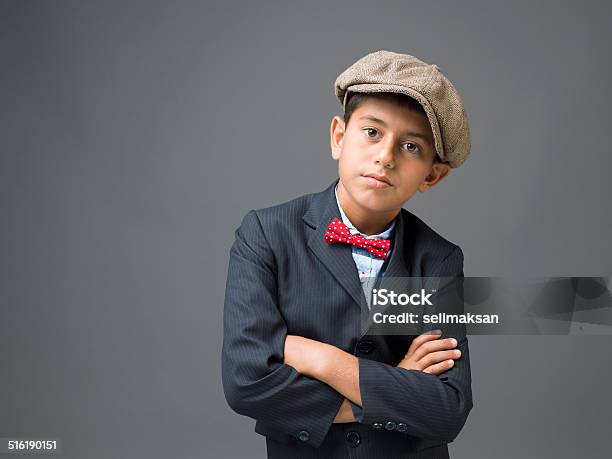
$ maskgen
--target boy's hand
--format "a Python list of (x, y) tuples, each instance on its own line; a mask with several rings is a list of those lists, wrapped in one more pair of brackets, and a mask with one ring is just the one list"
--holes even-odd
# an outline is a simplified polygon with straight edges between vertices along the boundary
[(439, 339), (442, 332), (427, 332), (415, 338), (411, 344), (405, 356), (397, 366), (403, 368), (408, 369), (419, 370), (436, 376), (452, 368), (454, 364), (454, 359), (458, 359), (461, 355), (461, 351), (456, 349), (457, 343), (455, 338)]

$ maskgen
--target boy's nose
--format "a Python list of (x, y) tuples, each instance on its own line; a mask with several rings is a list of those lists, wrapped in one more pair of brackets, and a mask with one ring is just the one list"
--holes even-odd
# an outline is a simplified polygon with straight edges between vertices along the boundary
[(384, 167), (393, 167), (394, 153), (394, 146), (390, 142), (384, 143), (386, 144), (381, 144), (378, 152), (375, 159), (376, 164), (380, 164)]

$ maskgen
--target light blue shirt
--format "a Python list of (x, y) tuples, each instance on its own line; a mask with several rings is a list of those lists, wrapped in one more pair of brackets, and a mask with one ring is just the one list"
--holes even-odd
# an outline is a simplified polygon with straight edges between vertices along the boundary
[[(352, 246), (352, 254), (368, 306), (370, 308), (371, 296), (371, 292), (377, 277), (381, 272), (385, 260), (380, 259), (363, 248), (356, 246)], [(359, 232), (350, 221), (344, 212), (339, 202), (336, 184), (335, 193), (336, 199), (343, 223), (348, 227), (350, 234), (358, 234)], [(395, 219), (384, 232), (374, 235), (361, 235), (367, 239), (379, 238), (384, 239), (392, 239), (395, 227)], [(387, 259), (391, 256), (391, 252), (388, 253)]]

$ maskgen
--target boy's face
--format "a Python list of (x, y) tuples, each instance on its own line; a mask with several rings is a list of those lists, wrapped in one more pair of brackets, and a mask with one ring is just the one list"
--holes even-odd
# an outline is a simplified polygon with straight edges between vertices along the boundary
[[(368, 98), (354, 110), (346, 127), (343, 118), (336, 116), (332, 119), (331, 128), (332, 157), (339, 161), (339, 192), (349, 200), (348, 204), (364, 212), (396, 213), (417, 190), (424, 191), (434, 186), (450, 172), (450, 166), (443, 163), (434, 163), (435, 153), (433, 135), (427, 118), (389, 100), (377, 98)], [(371, 175), (378, 176), (379, 181)]]

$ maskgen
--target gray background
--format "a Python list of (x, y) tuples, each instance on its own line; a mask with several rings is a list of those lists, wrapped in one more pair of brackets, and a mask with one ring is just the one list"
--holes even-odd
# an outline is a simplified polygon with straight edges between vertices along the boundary
[[(606, 276), (612, 272), (612, 247), (606, 239), (612, 230), (609, 138), (611, 13), (608, 2), (337, 2), (164, 2), (2, 1), (0, 5), (0, 280), (0, 437), (59, 437), (69, 458), (228, 458), (265, 456), (264, 438), (253, 432), (253, 421), (232, 413), (225, 403), (220, 382), (221, 323), (228, 250), (244, 213), (325, 188), (338, 174), (330, 154), (328, 132), (331, 117), (341, 112), (331, 89), (336, 76), (358, 58), (378, 48), (410, 53), (439, 66), (461, 91), (471, 121), (473, 156), (439, 187), (408, 202), (406, 207), (465, 250), (465, 275)], [(461, 435), (450, 447), (453, 457), (605, 457), (612, 419), (609, 358), (612, 342), (609, 337), (473, 337), (470, 342), (475, 406)]]

